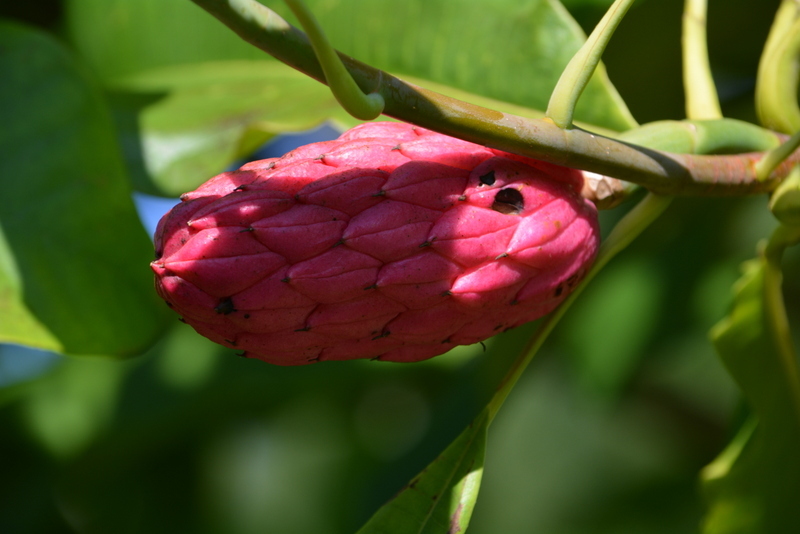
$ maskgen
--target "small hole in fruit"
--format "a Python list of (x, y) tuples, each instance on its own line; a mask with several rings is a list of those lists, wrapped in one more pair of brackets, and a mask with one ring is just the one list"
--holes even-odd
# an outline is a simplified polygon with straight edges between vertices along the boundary
[(522, 195), (519, 190), (512, 188), (506, 188), (499, 191), (496, 195), (492, 205), (492, 209), (504, 214), (518, 214), (524, 210), (524, 200)]
[(225, 298), (220, 300), (218, 304), (213, 310), (218, 314), (226, 315), (231, 313), (235, 311), (233, 301), (229, 298)]
[(489, 171), (488, 173), (483, 175), (479, 177), (481, 184), (490, 186), (494, 184), (496, 180), (494, 171)]

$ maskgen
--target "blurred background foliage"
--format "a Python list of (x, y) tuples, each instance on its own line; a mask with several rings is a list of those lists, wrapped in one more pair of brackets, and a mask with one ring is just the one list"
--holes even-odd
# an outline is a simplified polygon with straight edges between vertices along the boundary
[[(89, 317), (108, 315), (120, 330), (113, 339), (98, 341), (97, 350), (82, 336), (26, 330), (28, 344), (78, 354), (139, 353), (134, 359), (68, 356), (0, 344), (0, 533), (353, 533), (384, 502), (441, 451), (485, 404), (510, 363), (536, 325), (528, 326), (414, 366), (348, 361), (288, 369), (236, 357), (199, 336), (150, 302), (132, 303), (139, 315), (126, 323), (93, 300)], [(707, 330), (724, 316), (740, 266), (776, 225), (761, 199), (677, 199), (668, 212), (625, 252), (615, 259), (585, 292), (548, 342), (490, 430), (484, 481), (469, 533), (696, 533), (704, 512), (697, 473), (715, 457), (740, 427), (747, 410), (708, 341)], [(173, 196), (202, 182), (263, 144), (259, 158), (284, 153), (288, 139), (274, 136), (328, 123), (314, 136), (352, 124), (320, 84), (310, 83), (239, 40), (188, 0), (49, 0), (0, 4), (0, 16), (66, 58), (60, 65), (87, 87), (102, 122), (110, 117), (104, 145), (91, 147), (97, 158), (118, 159), (121, 191)], [(442, 18), (426, 26), (420, 19), (398, 17), (395, 2), (307, 2), (319, 14), (335, 45), (365, 61), (535, 113), (548, 94), (557, 57), (571, 54), (521, 40), (530, 21), (556, 17), (543, 36), (570, 42), (576, 30), (550, 3), (536, 0), (491, 2), (497, 13), (481, 12), (487, 3), (456, 0), (431, 2)], [(679, 47), (682, 1), (642, 0), (633, 6), (604, 55), (609, 77), (638, 122), (683, 118)], [(754, 121), (753, 92), (757, 61), (778, 1), (712, 0), (709, 3), (709, 54), (726, 116)], [(68, 272), (138, 259), (131, 280), (149, 276), (142, 229), (128, 219), (132, 204), (117, 200), (92, 225), (114, 224), (121, 228), (102, 254), (115, 261), (81, 258)], [(600, 81), (581, 118), (607, 130), (624, 129), (630, 118), (614, 103), (615, 91)], [(37, 210), (35, 190), (20, 188), (26, 194), (8, 219), (0, 219), (0, 252), (19, 245), (10, 234), (22, 222), (48, 215)], [(786, 256), (784, 291), (791, 322), (800, 325), (800, 255), (796, 249)], [(337, 22), (341, 3), (360, 5), (359, 24), (380, 34), (381, 23), (392, 26), (380, 45), (349, 37), (358, 32)], [(582, 29), (589, 32), (611, 2), (607, 0), (563, 1)], [(42, 319), (31, 296), (15, 309), (16, 301), (0, 298), (0, 332), (19, 312)], [(65, 151), (38, 113), (39, 157)], [(454, 53), (454, 39), (475, 40), (484, 56)], [(0, 268), (0, 288), (11, 293), (25, 277)], [(533, 54), (530, 72), (495, 74)], [(115, 301), (114, 276), (92, 295)], [(13, 102), (0, 102), (4, 125), (18, 119)], [(601, 213), (604, 232), (620, 217), (619, 210)], [(461, 13), (468, 25), (448, 25), (446, 15)], [(63, 285), (57, 269), (41, 275)], [(19, 177), (4, 166), (3, 184)], [(9, 57), (9, 40), (2, 41), (0, 56)]]

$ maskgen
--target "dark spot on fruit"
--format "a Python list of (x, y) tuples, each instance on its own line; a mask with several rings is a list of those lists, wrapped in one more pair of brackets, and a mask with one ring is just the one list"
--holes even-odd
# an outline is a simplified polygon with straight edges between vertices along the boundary
[(568, 278), (566, 282), (569, 287), (571, 287), (575, 284), (579, 277), (578, 278), (578, 274), (574, 274)]
[(386, 194), (386, 192), (382, 190), (370, 196), (376, 197), (385, 196)]
[(556, 287), (555, 292), (555, 296), (558, 297), (563, 293), (563, 286), (560, 285)]
[[(333, 244), (332, 248), (336, 248), (337, 247), (344, 244), (345, 243), (344, 239), (340, 239), (340, 240)], [(287, 280), (288, 282), (288, 279)]]
[(451, 343), (451, 341), (450, 337), (449, 337), (445, 339), (440, 343), (444, 344)]
[(186, 324), (187, 324), (185, 319), (183, 317), (179, 317), (178, 320), (183, 323)]
[(170, 302), (166, 301), (164, 301), (167, 306), (167, 307), (172, 308), (173, 308), (173, 306)]
[(367, 286), (362, 289), (367, 290), (377, 289), (378, 286), (377, 283), (374, 283), (373, 285)]
[(418, 248), (422, 248), (427, 247), (432, 245), (431, 241), (426, 241), (421, 244), (420, 244)]
[(307, 332), (311, 330), (311, 327), (307, 326), (306, 327), (299, 329), (293, 330), (296, 332)]
[(246, 313), (242, 316), (246, 319), (249, 319), (251, 317), (250, 314)]
[(383, 338), (387, 337), (390, 335), (390, 331), (384, 331), (379, 335), (371, 339), (374, 341)]
[(236, 346), (236, 342), (231, 340), (225, 339), (224, 340), (225, 342), (232, 346)]
[(284, 283), (288, 283), (290, 282), (290, 278), (288, 277), (286, 277), (280, 280), (280, 281)]
[(231, 313), (235, 311), (233, 302), (230, 297), (223, 299), (222, 298), (214, 309), (215, 313), (226, 315)]
[(453, 295), (451, 294), (453, 293), (449, 290), (447, 290), (443, 292), (442, 291), (441, 296), (445, 297)]
[(519, 190), (512, 188), (506, 188), (501, 190), (496, 194), (495, 199), (492, 205), (492, 209), (504, 214), (519, 214), (524, 208), (524, 200), (522, 195)]
[(239, 353), (235, 353), (236, 356), (243, 358), (249, 358), (249, 356), (247, 352), (245, 351)]
[(487, 349), (486, 346), (483, 341), (481, 341), (479, 342), (482, 347), (484, 352), (486, 352)]
[(500, 324), (500, 325), (495, 326), (493, 330), (496, 331), (502, 328), (503, 328), (504, 325)]
[(239, 231), (241, 232), (239, 233), (253, 232), (256, 230), (252, 227), (249, 227)]
[(496, 180), (494, 171), (489, 171), (489, 172), (479, 177), (481, 184), (490, 186), (494, 184)]

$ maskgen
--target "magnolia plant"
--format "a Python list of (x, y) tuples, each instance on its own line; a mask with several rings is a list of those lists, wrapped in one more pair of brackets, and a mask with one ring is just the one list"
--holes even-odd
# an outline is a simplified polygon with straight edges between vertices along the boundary
[[(124, 51), (105, 61), (97, 30), (73, 33), (76, 46), (87, 53), (97, 73), (89, 74), (53, 39), (15, 23), (0, 26), (0, 66), (12, 73), (0, 94), (9, 106), (4, 134), (0, 250), (1, 340), (62, 353), (129, 356), (159, 350), (157, 340), (175, 312), (198, 333), (238, 354), (281, 365), (314, 364), (300, 369), (356, 364), (329, 360), (445, 361), (463, 345), (491, 346), (471, 358), (496, 359), (505, 368), (459, 434), (420, 473), (406, 472), (387, 502), (363, 512), (369, 518), (357, 533), (466, 532), (478, 501), (490, 428), (551, 332), (604, 268), (670, 209), (677, 197), (767, 197), (774, 228), (756, 245), (733, 288), (733, 303), (709, 334), (718, 357), (747, 404), (728, 445), (700, 473), (705, 503), (700, 529), (705, 534), (794, 532), (800, 524), (800, 375), (783, 289), (783, 257), (800, 242), (800, 112), (797, 101), (797, 64), (800, 59), (800, 8), (794, 0), (782, 0), (763, 49), (754, 92), (758, 124), (724, 117), (711, 71), (706, 41), (706, 0), (685, 0), (682, 47), (686, 119), (637, 123), (608, 79), (600, 59), (634, 0), (616, 0), (585, 40), (558, 0), (517, 3), (537, 10), (504, 12), (516, 20), (534, 17), (547, 42), (536, 49), (546, 82), (536, 87), (537, 74), (517, 85), (511, 60), (491, 55), (468, 57), (444, 45), (443, 29), (380, 21), (384, 32), (370, 32), (383, 10), (371, 4), (342, 2), (369, 37), (399, 43), (381, 47), (356, 39), (367, 56), (388, 65), (421, 42), (426, 60), (451, 84), (393, 74), (337, 52), (331, 43), (360, 27), (340, 29), (329, 39), (314, 15), (332, 7), (289, 0), (268, 7), (254, 0), (192, 0), (248, 43), (282, 62), (234, 61), (152, 68), (151, 58), (131, 45), (139, 36), (103, 35), (101, 41)], [(30, 425), (59, 457), (72, 459), (64, 478), (78, 477), (92, 462), (89, 443), (110, 416), (105, 412), (81, 434), (60, 434), (38, 400)], [(140, 260), (150, 249), (127, 195), (131, 184), (141, 191), (183, 195), (180, 203), (162, 218), (155, 235), (156, 292)], [(335, 139), (306, 145), (281, 156), (229, 166), (280, 132), (315, 125), (324, 119), (354, 127)], [(75, 1), (68, 4), (72, 29), (90, 28), (99, 15), (124, 17), (126, 2)], [(62, 491), (60, 505), (73, 528), (89, 533), (107, 522), (89, 512), (83, 498)], [(97, 75), (110, 96), (127, 165), (115, 147), (114, 128), (94, 80)], [(492, 343), (513, 328), (526, 335), (508, 359)], [(459, 11), (494, 9), (488, 3), (457, 5)], [(39, 399), (33, 387), (17, 389), (19, 399)], [(199, 336), (182, 329), (181, 344), (198, 343)], [(271, 532), (286, 524), (275, 518), (260, 531)], [(480, 70), (458, 70), (464, 61), (480, 63)], [(240, 84), (217, 92), (219, 79)], [(277, 102), (296, 101), (296, 108), (268, 107)], [(421, 11), (425, 2), (407, 3)]]

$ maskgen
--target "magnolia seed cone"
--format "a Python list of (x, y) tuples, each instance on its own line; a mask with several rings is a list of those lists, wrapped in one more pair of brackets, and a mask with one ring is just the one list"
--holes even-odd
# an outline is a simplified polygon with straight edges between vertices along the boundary
[(221, 173), (190, 193), (160, 221), (155, 235), (156, 259), (152, 264), (158, 293), (194, 330), (218, 343), (274, 364), (295, 365), (319, 361), (365, 358), (404, 362), (419, 361), (441, 354), (458, 345), (475, 343), (549, 313), (571, 292), (594, 259), (600, 239), (595, 206), (580, 195), (582, 176), (578, 171), (502, 152), (402, 123), (378, 122), (359, 125), (335, 140), (302, 146), (280, 158), (250, 162), (236, 171)]

